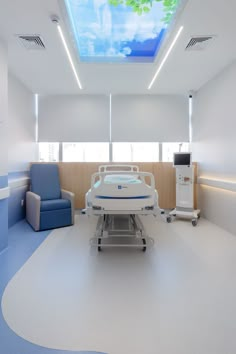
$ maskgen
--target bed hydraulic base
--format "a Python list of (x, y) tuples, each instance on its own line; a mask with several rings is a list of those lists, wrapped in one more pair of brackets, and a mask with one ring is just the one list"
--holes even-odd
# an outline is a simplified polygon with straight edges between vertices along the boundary
[(131, 247), (140, 249), (145, 252), (147, 248), (154, 244), (154, 240), (146, 234), (144, 227), (142, 222), (137, 214), (105, 214), (99, 216), (97, 224), (96, 231), (94, 237), (90, 241), (92, 246), (97, 247), (97, 250), (100, 251), (106, 247)]

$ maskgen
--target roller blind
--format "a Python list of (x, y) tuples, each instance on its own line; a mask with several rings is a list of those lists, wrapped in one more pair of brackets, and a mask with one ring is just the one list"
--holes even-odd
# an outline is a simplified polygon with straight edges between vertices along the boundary
[(61, 96), (39, 96), (38, 115), (38, 137), (39, 142), (108, 142), (110, 137), (109, 124), (109, 96), (101, 95)]
[(116, 95), (112, 97), (112, 124), (111, 129), (112, 137), (112, 141), (117, 142), (185, 142), (189, 141), (189, 128), (188, 105), (188, 98), (183, 96), (167, 95)]

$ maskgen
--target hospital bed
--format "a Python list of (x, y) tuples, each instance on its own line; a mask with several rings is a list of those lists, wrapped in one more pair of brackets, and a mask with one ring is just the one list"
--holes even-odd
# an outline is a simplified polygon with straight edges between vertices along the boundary
[(155, 189), (155, 182), (154, 177), (151, 173), (145, 172), (140, 172), (138, 166), (132, 165), (103, 165), (99, 167), (99, 171), (93, 174), (91, 178), (91, 187), (86, 196), (86, 212), (88, 216), (98, 216), (98, 220), (95, 235), (91, 240), (91, 244), (97, 247), (98, 251), (101, 251), (102, 247), (136, 247), (141, 248), (145, 252), (147, 248), (155, 242), (146, 233), (143, 224), (139, 216), (142, 215), (152, 215), (156, 216), (161, 211), (158, 205), (158, 195)]

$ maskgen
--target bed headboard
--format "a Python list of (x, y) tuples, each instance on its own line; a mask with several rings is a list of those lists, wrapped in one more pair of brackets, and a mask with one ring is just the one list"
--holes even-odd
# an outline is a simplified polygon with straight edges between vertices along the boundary
[(99, 166), (99, 172), (103, 172), (122, 171), (127, 172), (125, 171), (132, 172), (137, 172), (139, 171), (139, 167), (136, 165), (132, 165), (118, 164), (114, 164), (112, 165), (103, 165)]

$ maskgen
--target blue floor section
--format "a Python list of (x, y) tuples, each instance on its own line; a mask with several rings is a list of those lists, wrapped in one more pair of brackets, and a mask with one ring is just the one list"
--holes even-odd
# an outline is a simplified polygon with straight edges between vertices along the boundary
[[(1, 300), (5, 288), (9, 281), (22, 266), (38, 247), (47, 237), (51, 231), (34, 232), (24, 219), (9, 229), (8, 248), (1, 253), (0, 254), (0, 298)], [(98, 354), (98, 352), (84, 351), (70, 351), (50, 349), (32, 344), (29, 342), (18, 336), (9, 328), (4, 319), (1, 310), (0, 313), (0, 354), (79, 354)]]

